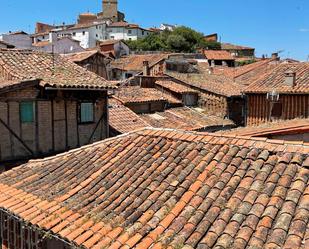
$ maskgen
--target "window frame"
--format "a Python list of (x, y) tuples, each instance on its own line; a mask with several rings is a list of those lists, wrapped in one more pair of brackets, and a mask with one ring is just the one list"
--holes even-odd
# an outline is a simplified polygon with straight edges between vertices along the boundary
[[(81, 101), (83, 102), (79, 102), (78, 107), (78, 124), (83, 125), (91, 124), (95, 123), (95, 103), (90, 101)], [(92, 119), (90, 122), (89, 120), (83, 121), (82, 118), (82, 105), (85, 104), (91, 104), (92, 106)]]
[[(19, 103), (19, 113), (20, 123), (23, 124), (31, 124), (35, 122), (35, 102), (33, 101), (22, 101), (20, 102)], [(24, 116), (27, 114), (23, 114), (23, 104), (31, 104), (32, 106), (31, 120), (30, 120), (26, 117)]]

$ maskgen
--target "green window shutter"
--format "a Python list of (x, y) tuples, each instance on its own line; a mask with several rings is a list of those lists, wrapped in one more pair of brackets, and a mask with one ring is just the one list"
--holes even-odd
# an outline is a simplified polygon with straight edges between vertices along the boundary
[(34, 103), (32, 101), (28, 101), (26, 102), (21, 102), (20, 105), (20, 119), (22, 123), (29, 123), (34, 122)]
[(82, 123), (94, 122), (94, 108), (93, 103), (81, 103), (80, 111), (80, 115), (81, 119), (80, 118), (81, 123)]

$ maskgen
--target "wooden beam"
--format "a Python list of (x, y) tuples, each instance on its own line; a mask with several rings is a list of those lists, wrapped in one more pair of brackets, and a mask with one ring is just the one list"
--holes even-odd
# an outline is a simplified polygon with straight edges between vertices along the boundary
[(0, 117), (0, 122), (14, 137), (25, 147), (27, 151), (31, 153), (31, 155), (34, 155), (34, 153), (26, 143), (11, 129)]

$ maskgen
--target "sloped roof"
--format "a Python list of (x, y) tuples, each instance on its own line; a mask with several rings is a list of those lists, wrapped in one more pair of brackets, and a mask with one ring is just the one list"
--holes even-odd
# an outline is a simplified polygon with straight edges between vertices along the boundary
[(116, 68), (125, 71), (132, 71), (141, 72), (143, 69), (143, 63), (144, 61), (148, 61), (150, 66), (152, 66), (163, 60), (168, 58), (168, 54), (145, 54), (143, 55), (131, 55), (127, 56), (117, 59), (111, 63), (112, 68)]
[(203, 111), (198, 110), (199, 108), (180, 107), (176, 108), (169, 109), (163, 112), (159, 112), (152, 114), (143, 114), (139, 116), (153, 127), (160, 128), (170, 128), (189, 131), (196, 131), (210, 127), (223, 126), (234, 126), (234, 123), (230, 120), (224, 119), (219, 117), (207, 115), (202, 112)]
[(109, 99), (109, 124), (112, 128), (120, 133), (123, 133), (132, 132), (132, 131), (151, 126), (147, 123), (131, 110), (123, 105), (122, 103), (114, 99)]
[(257, 137), (272, 135), (284, 135), (301, 133), (305, 133), (309, 132), (309, 119), (294, 119), (292, 120), (283, 120), (275, 122), (271, 122), (267, 123), (257, 126), (253, 126), (243, 127), (226, 131), (222, 131), (218, 132), (221, 134), (232, 135), (244, 136)]
[(170, 76), (190, 86), (220, 95), (227, 96), (227, 97), (232, 96), (240, 96), (242, 91), (244, 87), (242, 84), (234, 82), (233, 80), (227, 77), (219, 75), (210, 74), (205, 70), (203, 70), (198, 73), (179, 73), (171, 71), (166, 72), (166, 75)]
[(237, 45), (229, 43), (221, 43), (221, 48), (224, 50), (254, 50), (254, 48), (250, 47)]
[(161, 87), (169, 90), (173, 92), (181, 94), (188, 93), (198, 93), (197, 91), (193, 90), (193, 89), (180, 84), (173, 81), (169, 79), (163, 79), (155, 82), (155, 84), (159, 87)]
[(80, 62), (85, 60), (93, 56), (98, 54), (104, 57), (107, 57), (104, 54), (97, 50), (86, 50), (88, 51), (84, 51), (75, 53), (66, 54), (62, 55), (64, 57), (68, 59), (73, 62)]
[(0, 65), (9, 76), (7, 78), (14, 80), (22, 80), (31, 78), (40, 79), (43, 86), (47, 86), (59, 88), (90, 88), (99, 89), (114, 88), (114, 86), (104, 79), (89, 71), (81, 67), (57, 54), (25, 50), (0, 50)]
[(180, 104), (182, 100), (179, 100), (172, 96), (165, 93), (154, 88), (142, 88), (138, 86), (125, 86), (127, 87), (122, 87), (117, 90), (114, 96), (117, 100), (120, 100), (123, 104), (132, 103), (154, 102), (155, 101), (166, 101), (170, 103), (176, 104)]
[[(278, 65), (269, 72), (265, 74), (253, 83), (249, 85), (249, 87), (245, 89), (245, 92), (250, 93), (265, 93), (270, 92), (274, 90), (280, 93), (295, 94), (299, 93), (304, 94), (309, 94), (309, 63), (306, 62), (302, 63), (282, 63)], [(289, 86), (285, 84), (285, 72), (290, 71), (296, 73), (296, 79), (295, 86)]]
[(222, 50), (204, 50), (204, 54), (207, 59), (210, 60), (235, 60), (229, 52)]
[(280, 63), (280, 62), (275, 59), (262, 59), (264, 60), (259, 60), (253, 63), (233, 68), (227, 67), (217, 67), (213, 68), (215, 74), (219, 75), (223, 75), (232, 79), (243, 82), (243, 83), (250, 84), (269, 72), (276, 66)]
[(105, 248), (134, 248), (138, 249), (157, 248), (215, 249), (242, 248), (283, 248), (304, 249), (309, 247), (308, 219), (309, 215), (309, 144), (287, 144), (283, 141), (276, 141), (235, 137), (227, 137), (202, 133), (193, 133), (160, 129), (147, 129), (110, 139), (46, 159), (33, 161), (0, 175), (0, 208), (24, 220), (28, 226), (34, 225), (75, 245), (96, 249)]

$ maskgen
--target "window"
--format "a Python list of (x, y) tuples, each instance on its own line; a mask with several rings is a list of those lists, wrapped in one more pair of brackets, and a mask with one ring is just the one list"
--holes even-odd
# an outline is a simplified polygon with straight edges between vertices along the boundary
[(132, 34), (132, 30), (128, 30), (128, 34)]
[(142, 35), (146, 34), (144, 33), (146, 32), (142, 31)]
[(76, 36), (76, 32), (73, 32), (73, 36)]
[(83, 31), (82, 34), (85, 35), (85, 31)]
[(94, 105), (93, 103), (85, 102), (80, 104), (80, 123), (90, 123), (94, 122)]
[(30, 101), (26, 101), (28, 102), (21, 102), (20, 105), (20, 117), (21, 123), (30, 123), (34, 122), (34, 102)]
[(282, 115), (282, 103), (278, 102), (277, 102), (273, 103), (273, 104), (271, 112), (271, 116), (274, 118), (280, 118)]

